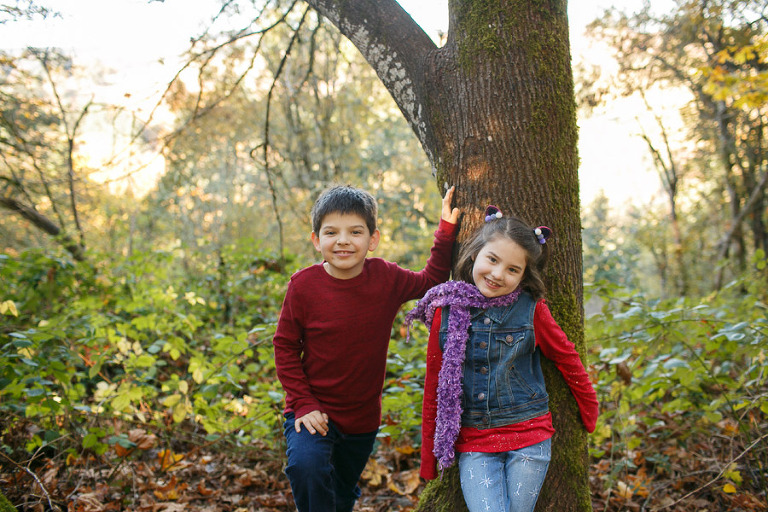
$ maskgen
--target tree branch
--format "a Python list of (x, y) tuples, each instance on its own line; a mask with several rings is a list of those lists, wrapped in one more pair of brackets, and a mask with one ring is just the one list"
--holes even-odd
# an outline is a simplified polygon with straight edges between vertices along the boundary
[(428, 142), (433, 139), (433, 129), (428, 117), (428, 111), (424, 86), (424, 65), (428, 53), (437, 50), (436, 46), (429, 37), (395, 0), (357, 0), (353, 2), (341, 0), (307, 0), (305, 1), (333, 24), (352, 42), (375, 71), (391, 95), (421, 143), (431, 162), (435, 160)]
[(83, 247), (78, 244), (67, 235), (62, 233), (60, 228), (55, 223), (39, 212), (32, 208), (27, 206), (12, 198), (6, 197), (0, 197), (0, 207), (8, 209), (17, 213), (43, 231), (57, 238), (64, 247), (73, 257), (76, 261), (85, 261), (85, 255), (83, 251)]

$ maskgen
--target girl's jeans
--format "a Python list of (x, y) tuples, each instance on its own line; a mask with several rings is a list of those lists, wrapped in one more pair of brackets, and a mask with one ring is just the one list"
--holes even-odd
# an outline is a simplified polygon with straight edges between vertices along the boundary
[(287, 445), (287, 464), (285, 472), (289, 479), (296, 506), (299, 512), (350, 512), (361, 492), (357, 484), (372, 451), (377, 432), (362, 434), (344, 435), (329, 421), (329, 431), (326, 436), (311, 434), (303, 426), (298, 434), (294, 427), (295, 417), (293, 413), (287, 413), (284, 428)]
[(532, 512), (534, 508), (546, 474), (551, 456), (551, 440), (549, 439), (532, 446), (513, 451), (493, 453), (470, 452), (459, 454), (459, 468), (461, 485), (465, 501), (470, 512)]

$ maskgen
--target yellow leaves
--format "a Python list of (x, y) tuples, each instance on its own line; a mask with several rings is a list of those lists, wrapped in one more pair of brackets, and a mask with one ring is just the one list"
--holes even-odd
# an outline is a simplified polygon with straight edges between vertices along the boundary
[(421, 482), (418, 470), (412, 470), (401, 472), (397, 475), (401, 485), (398, 485), (397, 481), (391, 480), (388, 484), (388, 489), (401, 495), (412, 495), (417, 489)]
[(717, 425), (723, 434), (729, 437), (734, 437), (738, 435), (739, 431), (739, 426), (734, 420), (730, 419), (725, 419), (717, 423)]
[(205, 301), (203, 298), (196, 296), (195, 292), (191, 292), (186, 292), (185, 295), (184, 299), (191, 305), (199, 304), (204, 305), (205, 305)]
[(0, 304), (0, 314), (5, 315), (10, 315), (18, 317), (18, 312), (15, 303), (11, 300), (6, 300)]
[(176, 386), (177, 392), (170, 395), (163, 399), (161, 403), (166, 407), (171, 409), (171, 415), (175, 423), (181, 423), (188, 415), (194, 411), (188, 394), (189, 390), (189, 385), (187, 381), (183, 380), (176, 380)]
[(628, 500), (632, 498), (633, 494), (632, 490), (629, 485), (624, 482), (619, 480), (616, 485), (616, 494), (625, 500)]
[(759, 40), (754, 43), (738, 47), (729, 47), (715, 54), (715, 65), (701, 67), (700, 72), (706, 80), (703, 90), (717, 101), (731, 102), (734, 107), (751, 109), (765, 104), (768, 100), (768, 72), (763, 71), (768, 60), (768, 41)]
[(179, 499), (180, 495), (188, 486), (188, 484), (184, 482), (179, 483), (175, 475), (174, 475), (168, 483), (162, 486), (156, 488), (153, 492), (156, 498), (163, 501), (170, 500), (175, 500)]
[(361, 476), (362, 479), (367, 481), (369, 485), (376, 487), (380, 486), (383, 482), (387, 480), (390, 471), (388, 467), (382, 464), (375, 459), (370, 458), (367, 463), (365, 468)]
[(158, 454), (158, 461), (162, 471), (170, 471), (180, 469), (178, 463), (184, 459), (184, 454), (175, 454), (169, 449), (162, 449)]
[[(409, 470), (398, 472), (392, 472), (389, 466), (373, 458), (370, 458), (363, 473), (361, 478), (371, 487), (385, 487), (389, 490), (401, 496), (410, 496), (414, 494), (422, 483), (417, 469)], [(397, 452), (406, 453), (410, 449), (412, 454), (413, 447), (396, 448)]]
[(188, 413), (192, 412), (192, 407), (188, 397), (184, 397), (181, 393), (176, 393), (165, 398), (162, 402), (163, 405), (171, 409), (171, 414), (174, 422), (179, 423), (185, 419)]
[(731, 463), (728, 467), (723, 474), (723, 477), (730, 481), (728, 485), (733, 485), (730, 483), (741, 484), (743, 481), (743, 479), (736, 463)]

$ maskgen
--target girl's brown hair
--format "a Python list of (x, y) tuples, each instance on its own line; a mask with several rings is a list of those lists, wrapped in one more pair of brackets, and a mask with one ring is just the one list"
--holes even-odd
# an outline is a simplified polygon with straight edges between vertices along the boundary
[(529, 293), (537, 300), (544, 297), (546, 289), (543, 279), (543, 273), (548, 257), (548, 244), (541, 244), (534, 232), (533, 228), (517, 217), (504, 216), (497, 219), (485, 222), (473, 232), (461, 247), (457, 258), (455, 276), (459, 280), (474, 284), (472, 273), (475, 259), (484, 246), (491, 241), (499, 237), (505, 237), (522, 247), (526, 254), (526, 268), (520, 284), (521, 288)]

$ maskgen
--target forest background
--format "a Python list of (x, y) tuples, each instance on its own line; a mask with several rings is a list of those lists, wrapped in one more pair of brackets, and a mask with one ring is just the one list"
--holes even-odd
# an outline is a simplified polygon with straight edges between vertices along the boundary
[[(420, 269), (439, 213), (439, 196), (424, 153), (373, 70), (338, 32), (301, 2), (215, 3), (207, 28), (192, 35), (182, 61), (157, 94), (122, 87), (122, 98), (97, 95), (113, 77), (108, 65), (80, 64), (77, 55), (51, 47), (3, 51), (0, 99), (0, 240), (0, 319), (1, 489), (20, 510), (290, 510), (290, 493), (282, 476), (281, 389), (275, 378), (270, 341), (285, 285), (290, 273), (317, 260), (308, 239), (309, 209), (316, 195), (331, 182), (346, 182), (372, 190), (379, 200), (383, 244), (375, 254)], [(588, 362), (602, 406), (597, 432), (589, 437), (594, 510), (765, 510), (768, 484), (766, 352), (766, 215), (768, 58), (765, 1), (682, 2), (637, 6), (636, 13), (612, 9), (588, 28), (595, 47), (584, 55), (611, 55), (612, 60), (574, 60), (581, 126), (630, 102), (642, 107), (626, 127), (646, 151), (643, 183), (654, 181), (651, 194), (593, 195), (582, 209)], [(424, 343), (405, 343), (400, 319), (393, 330), (379, 446), (366, 471), (362, 510), (411, 510), (423, 485), (417, 475)], [(57, 15), (39, 2), (19, 2), (1, 9), (3, 25)], [(606, 132), (603, 147), (582, 148), (582, 161), (613, 150)], [(620, 172), (608, 164), (585, 185)]]

